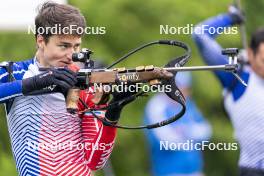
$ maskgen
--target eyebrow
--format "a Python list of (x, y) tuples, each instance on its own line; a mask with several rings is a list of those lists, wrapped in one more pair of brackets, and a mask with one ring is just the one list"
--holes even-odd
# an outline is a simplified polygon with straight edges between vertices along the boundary
[[(69, 46), (72, 46), (72, 43), (66, 42), (58, 42), (61, 44)], [(78, 46), (82, 43), (77, 43), (75, 44), (74, 45), (74, 46)]]

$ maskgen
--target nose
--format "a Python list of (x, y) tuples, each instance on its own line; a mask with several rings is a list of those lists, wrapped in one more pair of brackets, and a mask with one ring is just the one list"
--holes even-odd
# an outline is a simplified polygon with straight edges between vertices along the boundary
[(74, 53), (74, 49), (75, 48), (71, 47), (67, 50), (66, 56), (69, 61), (72, 61), (72, 54)]

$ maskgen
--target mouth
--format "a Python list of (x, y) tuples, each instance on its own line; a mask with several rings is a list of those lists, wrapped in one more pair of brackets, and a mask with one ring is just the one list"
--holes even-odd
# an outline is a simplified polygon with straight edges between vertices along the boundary
[(62, 63), (64, 65), (69, 65), (73, 63), (70, 61), (60, 61), (60, 63)]

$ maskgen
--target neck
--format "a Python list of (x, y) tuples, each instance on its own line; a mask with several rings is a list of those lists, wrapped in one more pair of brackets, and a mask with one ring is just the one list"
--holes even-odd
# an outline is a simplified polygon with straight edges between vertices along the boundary
[(44, 57), (42, 52), (38, 50), (37, 49), (36, 55), (36, 59), (39, 63), (41, 66), (45, 67), (49, 67), (49, 65), (48, 64), (44, 62)]

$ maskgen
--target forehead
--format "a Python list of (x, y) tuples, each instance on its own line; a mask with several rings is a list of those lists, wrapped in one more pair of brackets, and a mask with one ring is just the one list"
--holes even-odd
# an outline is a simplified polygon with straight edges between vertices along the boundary
[(80, 44), (81, 42), (81, 38), (80, 36), (72, 35), (53, 35), (49, 38), (49, 42), (62, 43), (69, 43), (74, 45), (75, 44)]

